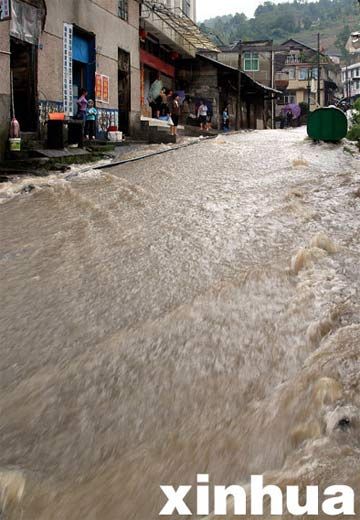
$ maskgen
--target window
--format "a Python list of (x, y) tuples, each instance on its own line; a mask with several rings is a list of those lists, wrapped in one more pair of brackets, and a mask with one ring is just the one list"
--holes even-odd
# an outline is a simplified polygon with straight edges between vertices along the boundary
[(308, 79), (308, 75), (310, 75), (310, 70), (309, 73), (307, 68), (300, 68), (299, 71), (299, 80), (306, 80)]
[(118, 0), (118, 16), (123, 19), (123, 20), (128, 21), (128, 0)]
[(279, 100), (278, 104), (280, 105), (295, 104), (296, 102), (296, 96), (292, 94), (286, 94), (288, 95), (283, 95)]
[(296, 72), (295, 68), (291, 68), (288, 70), (289, 76), (289, 80), (295, 80), (296, 78)]
[(249, 71), (255, 72), (259, 71), (259, 54), (254, 52), (245, 52), (244, 55), (244, 71), (246, 71), (251, 72)]

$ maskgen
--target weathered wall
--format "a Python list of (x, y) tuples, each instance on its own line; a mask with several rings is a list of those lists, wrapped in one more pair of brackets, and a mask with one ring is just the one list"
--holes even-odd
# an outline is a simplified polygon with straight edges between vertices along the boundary
[(212, 126), (217, 129), (220, 124), (219, 109), (218, 71), (216, 66), (201, 60), (192, 60), (192, 65), (191, 70), (187, 69), (178, 70), (177, 79), (180, 82), (181, 88), (185, 88), (187, 94), (193, 97), (202, 98), (211, 101), (213, 110)]
[(11, 98), (10, 91), (10, 55), (8, 54), (10, 51), (9, 28), (9, 21), (0, 22), (0, 99), (0, 160), (3, 159), (7, 143), (10, 117), (10, 102)]
[[(254, 72), (248, 71), (245, 72), (253, 79), (267, 86), (271, 86), (271, 58), (269, 52), (259, 52), (259, 71)], [(221, 52), (218, 56), (218, 60), (223, 63), (232, 67), (238, 68), (239, 60), (239, 52)], [(242, 70), (244, 67), (244, 57), (243, 55), (242, 64)]]
[(39, 99), (62, 102), (63, 98), (62, 88), (63, 76), (63, 23), (71, 23), (90, 33), (94, 33), (96, 37), (96, 63), (97, 72), (110, 76), (110, 104), (97, 102), (98, 109), (118, 109), (118, 48), (122, 49), (130, 54), (131, 78), (131, 109), (130, 120), (134, 122), (139, 118), (140, 110), (140, 74), (139, 51), (139, 4), (134, 0), (129, 0), (129, 20), (125, 21), (118, 17), (118, 2), (114, 0), (76, 0), (52, 0), (48, 5), (47, 19), (44, 33), (42, 37), (42, 48), (39, 52)]

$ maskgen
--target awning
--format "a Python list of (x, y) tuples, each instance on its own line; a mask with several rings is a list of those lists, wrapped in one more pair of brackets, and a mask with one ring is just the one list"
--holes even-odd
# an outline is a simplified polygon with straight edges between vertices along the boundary
[(180, 8), (171, 9), (159, 1), (151, 0), (143, 0), (141, 17), (145, 25), (146, 30), (150, 24), (149, 32), (154, 29), (158, 31), (155, 35), (159, 38), (160, 42), (172, 46), (178, 50), (185, 52), (190, 56), (195, 57), (197, 50), (204, 50), (218, 53), (220, 51), (213, 41), (204, 33), (200, 29)]

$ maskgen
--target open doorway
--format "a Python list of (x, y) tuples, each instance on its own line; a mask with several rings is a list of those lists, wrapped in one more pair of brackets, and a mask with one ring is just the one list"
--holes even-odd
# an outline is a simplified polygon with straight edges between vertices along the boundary
[(131, 109), (131, 93), (130, 70), (130, 54), (119, 48), (118, 55), (118, 94), (119, 102), (118, 100), (119, 108), (119, 130), (127, 134), (129, 133), (129, 116)]
[(15, 113), (20, 125), (21, 130), (25, 132), (35, 132), (37, 128), (36, 92), (37, 92), (36, 84), (37, 80), (36, 74), (37, 66), (37, 50), (35, 45), (10, 37), (11, 64), (11, 70), (13, 78), (13, 86)]
[(87, 90), (89, 99), (95, 99), (95, 82), (96, 60), (95, 54), (96, 50), (95, 35), (84, 31), (77, 27), (74, 27), (73, 40), (73, 80), (74, 112), (76, 115), (77, 109), (76, 99), (77, 101), (80, 89), (83, 88)]

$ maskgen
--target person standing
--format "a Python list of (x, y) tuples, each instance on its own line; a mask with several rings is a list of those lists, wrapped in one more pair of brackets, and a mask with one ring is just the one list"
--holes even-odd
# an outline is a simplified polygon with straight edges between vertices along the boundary
[(287, 126), (290, 128), (292, 126), (293, 114), (291, 109), (290, 108), (287, 112), (286, 116), (287, 122)]
[(207, 130), (207, 123), (208, 111), (209, 111), (207, 106), (203, 100), (202, 101), (201, 99), (200, 104), (198, 111), (198, 117), (200, 124), (201, 131), (202, 130)]
[(230, 129), (230, 118), (229, 114), (228, 107), (226, 106), (223, 112), (223, 130), (224, 132), (228, 132)]
[(77, 103), (78, 109), (77, 115), (77, 119), (81, 120), (85, 126), (86, 119), (86, 115), (88, 104), (87, 97), (88, 93), (86, 89), (82, 88), (81, 88), (79, 92), (79, 97), (76, 103)]
[(94, 101), (89, 99), (88, 103), (88, 107), (86, 113), (85, 135), (86, 139), (90, 139), (95, 140), (96, 136), (96, 123), (97, 111), (95, 107), (94, 106)]
[(171, 127), (171, 134), (173, 135), (177, 135), (177, 128), (179, 123), (180, 113), (180, 100), (179, 95), (175, 94), (174, 93), (172, 101), (169, 104), (169, 114), (172, 119), (173, 123)]

